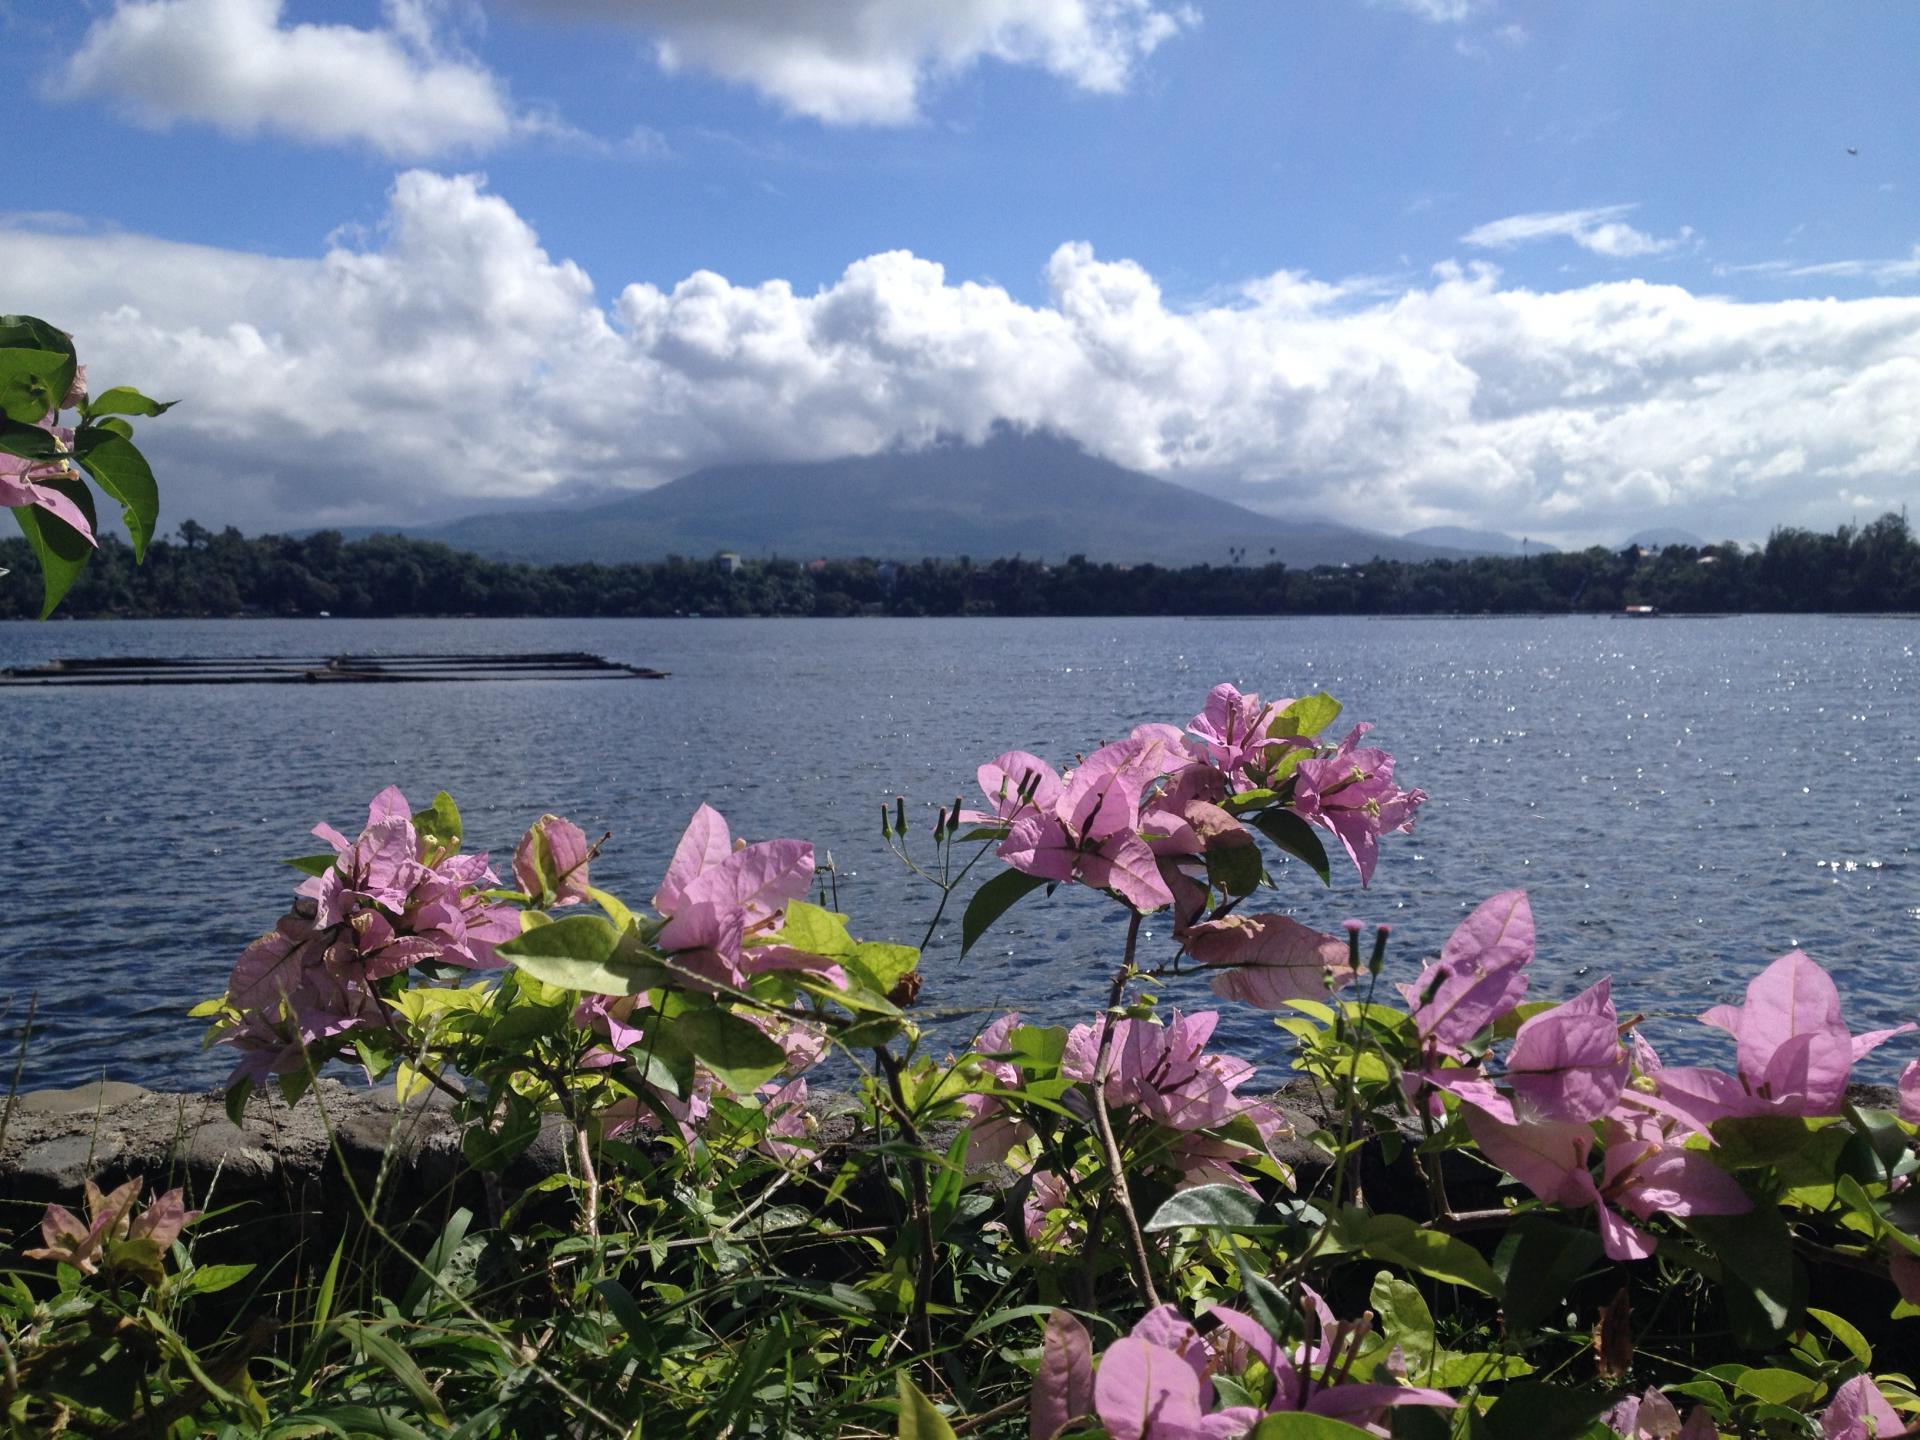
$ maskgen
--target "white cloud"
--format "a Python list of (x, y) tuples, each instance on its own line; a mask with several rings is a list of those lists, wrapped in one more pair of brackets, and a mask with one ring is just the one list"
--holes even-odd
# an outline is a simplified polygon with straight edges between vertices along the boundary
[(626, 26), (648, 37), (663, 69), (698, 69), (751, 87), (795, 113), (833, 124), (901, 124), (916, 119), (925, 87), (987, 59), (1040, 68), (1086, 91), (1109, 93), (1125, 90), (1139, 62), (1182, 29), (1199, 23), (1192, 5), (1158, 0), (771, 0), (510, 0), (522, 13), (587, 19)]
[(1683, 227), (1676, 236), (1660, 240), (1625, 223), (1622, 218), (1638, 206), (1625, 204), (1557, 212), (1536, 212), (1506, 217), (1480, 225), (1461, 237), (1462, 243), (1481, 248), (1505, 249), (1545, 239), (1568, 239), (1591, 252), (1614, 259), (1647, 257), (1672, 251), (1693, 237), (1691, 227)]
[(1390, 3), (1400, 9), (1436, 24), (1457, 24), (1472, 19), (1489, 8), (1492, 0), (1376, 0), (1376, 3)]
[(63, 96), (99, 98), (122, 106), (143, 123), (161, 128), (182, 121), (204, 123), (241, 137), (270, 131), (312, 144), (362, 143), (389, 157), (418, 158), (491, 148), (518, 133), (561, 130), (557, 121), (516, 110), (502, 81), (476, 60), (448, 46), (435, 0), (384, 0), (382, 25), (367, 30), (344, 24), (285, 23), (282, 0), (119, 0), (111, 12), (91, 25), (53, 88)]
[(413, 171), (397, 178), (384, 225), (357, 244), (337, 241), (315, 259), (268, 258), (135, 236), (0, 228), (10, 304), (73, 329), (99, 383), (135, 382), (182, 405), (141, 431), (161, 471), (169, 516), (260, 527), (445, 518), (486, 500), (661, 481), (713, 462), (833, 457), (951, 433), (980, 438), (997, 419), (1056, 428), (1111, 459), (1288, 513), (1396, 530), (1450, 522), (1581, 543), (1658, 523), (1746, 536), (1772, 522), (1832, 524), (1840, 491), (1920, 504), (1920, 297), (1744, 302), (1631, 279), (1547, 293), (1506, 285), (1492, 266), (1445, 267), (1417, 286), (1336, 285), (1281, 271), (1197, 306), (1172, 306), (1143, 267), (1067, 243), (1046, 262), (1044, 298), (1033, 304), (903, 251), (865, 257), (813, 294), (779, 280), (741, 286), (704, 270), (668, 286), (636, 281), (603, 305), (584, 271), (547, 253), (526, 221), (477, 179)]
[(1799, 280), (1832, 278), (1869, 280), (1884, 286), (1908, 283), (1920, 278), (1920, 245), (1915, 245), (1907, 257), (1888, 259), (1846, 259), (1818, 262), (1771, 261), (1725, 268), (1731, 272), (1763, 274), (1785, 280)]

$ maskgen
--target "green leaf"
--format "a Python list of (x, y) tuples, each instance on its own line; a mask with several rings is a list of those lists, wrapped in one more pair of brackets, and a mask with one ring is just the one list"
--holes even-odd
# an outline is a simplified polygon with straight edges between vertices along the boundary
[(1244, 897), (1254, 892), (1263, 877), (1264, 869), (1258, 847), (1250, 836), (1241, 831), (1237, 836), (1238, 844), (1224, 837), (1209, 845), (1203, 857), (1210, 885), (1231, 896)]
[(1253, 816), (1253, 825), (1283, 852), (1303, 861), (1327, 884), (1331, 884), (1331, 867), (1325, 847), (1313, 827), (1289, 809), (1270, 809)]
[(1390, 1344), (1399, 1344), (1415, 1374), (1424, 1374), (1440, 1350), (1431, 1313), (1417, 1287), (1382, 1270), (1376, 1276), (1370, 1291), (1370, 1303), (1380, 1321), (1380, 1329)]
[(236, 1081), (227, 1088), (224, 1098), (226, 1113), (231, 1123), (237, 1127), (244, 1127), (247, 1103), (255, 1087), (251, 1078), (243, 1078)]
[(1844, 1127), (1828, 1126), (1799, 1117), (1779, 1116), (1756, 1116), (1721, 1119), (1712, 1125), (1715, 1161), (1725, 1169), (1775, 1168), (1788, 1185), (1832, 1183), (1836, 1160), (1849, 1138)]
[(920, 951), (912, 946), (880, 942), (858, 942), (842, 959), (843, 964), (859, 972), (873, 990), (883, 995), (891, 992), (904, 976), (916, 969), (920, 959)]
[(1282, 1223), (1283, 1217), (1259, 1198), (1233, 1185), (1218, 1183), (1197, 1186), (1177, 1192), (1161, 1205), (1142, 1228), (1149, 1232), (1187, 1227), (1222, 1230), (1234, 1233), (1257, 1233), (1272, 1230)]
[(53, 435), (51, 431), (38, 425), (18, 422), (0, 415), (0, 452), (36, 461), (58, 462), (71, 458), (71, 453)]
[(1509, 1332), (1518, 1335), (1532, 1331), (1548, 1318), (1559, 1318), (1557, 1313), (1573, 1284), (1599, 1260), (1603, 1246), (1595, 1232), (1533, 1217), (1520, 1220), (1502, 1239), (1493, 1257), (1493, 1268), (1505, 1287), (1503, 1307)]
[(622, 936), (605, 917), (593, 914), (575, 914), (533, 928), (497, 947), (497, 953), (511, 960), (516, 967), (547, 984), (584, 993), (621, 996), (636, 994), (663, 979), (661, 967), (642, 955), (620, 955)]
[(746, 1019), (721, 1008), (690, 1009), (670, 1022), (672, 1034), (715, 1074), (722, 1084), (737, 1094), (748, 1095), (779, 1072), (786, 1064), (786, 1056), (777, 1043)]
[(89, 428), (76, 437), (76, 460), (108, 495), (119, 501), (123, 508), (123, 522), (129, 535), (137, 562), (142, 560), (154, 531), (159, 509), (159, 489), (148, 463), (131, 441), (109, 431)]
[(1765, 1403), (1798, 1409), (1821, 1397), (1826, 1388), (1817, 1379), (1783, 1368), (1763, 1367), (1744, 1370), (1733, 1382), (1734, 1392), (1749, 1396)]
[(955, 1432), (946, 1418), (926, 1395), (902, 1371), (897, 1378), (899, 1402), (897, 1440), (956, 1440)]
[(432, 806), (414, 813), (412, 819), (420, 835), (441, 847), (449, 850), (457, 848), (463, 835), (462, 819), (456, 803), (445, 790), (437, 792)]
[(1362, 1253), (1371, 1258), (1396, 1263), (1412, 1271), (1455, 1284), (1463, 1284), (1498, 1299), (1502, 1293), (1501, 1280), (1477, 1251), (1461, 1238), (1422, 1228), (1411, 1217), (1386, 1213), (1375, 1214), (1348, 1205), (1335, 1214), (1329, 1236), (1331, 1245), (1339, 1250)]
[(156, 402), (135, 389), (121, 386), (111, 388), (96, 397), (91, 397), (86, 408), (89, 417), (117, 415), (158, 416), (179, 402)]
[[(541, 1124), (540, 1113), (530, 1100), (509, 1089), (506, 1093), (504, 1110), (496, 1127), (475, 1123), (464, 1126), (461, 1135), (461, 1154), (476, 1170), (497, 1172), (503, 1169), (526, 1150), (538, 1136)], [(493, 1043), (500, 1030), (497, 1024), (487, 1038)]]
[(281, 863), (309, 876), (319, 876), (334, 868), (339, 858), (335, 853), (330, 853), (283, 859)]
[(423, 1373), (403, 1349), (382, 1330), (355, 1320), (343, 1320), (340, 1325), (341, 1332), (356, 1343), (369, 1360), (385, 1369), (405, 1389), (428, 1418), (444, 1427), (449, 1421), (439, 1398)]
[[(68, 592), (95, 549), (79, 531), (58, 518), (34, 506), (13, 507), (14, 516), (41, 566), (43, 581), (43, 602), (40, 618), (45, 620)], [(35, 482), (62, 493), (78, 507), (92, 528), (98, 528), (91, 490), (80, 480), (51, 479)]]
[(1580, 1388), (1524, 1379), (1506, 1387), (1486, 1415), (1487, 1431), (1494, 1440), (1573, 1440), (1586, 1434), (1592, 1421), (1611, 1404), (1611, 1396), (1607, 1390)]
[(1289, 1411), (1266, 1416), (1247, 1435), (1247, 1440), (1354, 1440), (1372, 1433), (1334, 1419), (1302, 1411)]
[(1798, 1328), (1798, 1316), (1806, 1291), (1806, 1277), (1793, 1252), (1788, 1224), (1776, 1205), (1765, 1204), (1742, 1216), (1691, 1216), (1684, 1220), (1685, 1227), (1710, 1250), (1723, 1266), (1722, 1291), (1736, 1342), (1748, 1350), (1767, 1350)]
[(1247, 1436), (1247, 1440), (1348, 1440), (1368, 1436), (1369, 1432), (1331, 1418), (1300, 1411), (1272, 1414), (1261, 1420)]
[(240, 1264), (222, 1264), (197, 1266), (185, 1278), (185, 1287), (191, 1294), (210, 1294), (225, 1290), (243, 1279), (257, 1268), (253, 1263)]
[(433, 1281), (444, 1275), (456, 1251), (465, 1239), (474, 1217), (471, 1211), (463, 1207), (453, 1212), (436, 1241), (414, 1274), (400, 1301), (401, 1312), (417, 1317), (434, 1291)]
[(1058, 1026), (1046, 1027), (1024, 1025), (1015, 1027), (1009, 1038), (1010, 1050), (1016, 1058), (1015, 1062), (1024, 1073), (1057, 1071), (1063, 1059), (1068, 1037), (1067, 1028)]
[(1871, 1366), (1873, 1358), (1871, 1347), (1859, 1330), (1839, 1315), (1826, 1310), (1809, 1307), (1805, 1314), (1818, 1322), (1863, 1366)]
[(1295, 700), (1283, 710), (1268, 727), (1268, 735), (1277, 738), (1311, 738), (1318, 735), (1339, 716), (1343, 708), (1341, 703), (1324, 691)]
[(14, 420), (33, 425), (58, 406), (72, 384), (78, 362), (71, 340), (46, 322), (29, 316), (0, 315), (0, 412)]
[(1043, 877), (1009, 869), (994, 876), (981, 885), (969, 901), (962, 922), (962, 955), (972, 948), (993, 924), (1016, 902), (1033, 891), (1051, 883)]

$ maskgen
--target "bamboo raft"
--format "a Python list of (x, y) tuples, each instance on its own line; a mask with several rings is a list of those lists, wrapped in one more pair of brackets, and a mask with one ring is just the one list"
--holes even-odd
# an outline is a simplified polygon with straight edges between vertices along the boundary
[(98, 657), (58, 659), (36, 668), (0, 669), (0, 687), (292, 684), (396, 684), (495, 681), (556, 681), (665, 678), (668, 672), (616, 662), (594, 654), (578, 651), (493, 654), (338, 655), (327, 657), (250, 656), (216, 657)]

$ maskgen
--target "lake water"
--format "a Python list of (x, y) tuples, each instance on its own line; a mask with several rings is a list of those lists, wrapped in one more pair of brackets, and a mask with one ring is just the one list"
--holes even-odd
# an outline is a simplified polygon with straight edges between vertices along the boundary
[[(1519, 884), (1530, 891), (1540, 935), (1533, 994), (1559, 998), (1609, 972), (1623, 1013), (1654, 1011), (1656, 1041), (1685, 1057), (1724, 1056), (1718, 1035), (1684, 1019), (1738, 992), (1763, 963), (1798, 944), (1836, 973), (1854, 1029), (1898, 1023), (1920, 1011), (1920, 876), (1915, 849), (1920, 753), (1920, 622), (1894, 619), (1754, 617), (1718, 620), (1502, 619), (66, 622), (0, 625), (0, 667), (67, 655), (299, 654), (584, 649), (673, 672), (667, 681), (0, 691), (6, 745), (0, 805), (10, 829), (0, 923), (0, 987), (15, 1037), (30, 992), (40, 1008), (23, 1075), (28, 1089), (106, 1075), (154, 1086), (216, 1084), (227, 1062), (200, 1052), (189, 1005), (219, 991), (237, 952), (281, 913), (298, 878), (277, 861), (316, 848), (305, 832), (320, 819), (355, 833), (375, 790), (397, 782), (418, 805), (444, 787), (462, 804), (471, 843), (505, 857), (528, 821), (548, 809), (612, 836), (594, 878), (636, 902), (651, 894), (680, 828), (703, 799), (746, 835), (807, 837), (834, 856), (856, 935), (918, 942), (932, 903), (881, 847), (879, 797), (903, 789), (927, 825), (987, 757), (1020, 746), (1060, 760), (1146, 720), (1185, 721), (1222, 678), (1273, 697), (1329, 689), (1398, 756), (1401, 780), (1430, 793), (1415, 835), (1390, 837), (1370, 892), (1337, 868), (1331, 893), (1292, 864), (1278, 903), (1325, 929), (1351, 914), (1395, 924), (1394, 973), (1404, 978), (1485, 895)], [(1024, 901), (973, 955), (958, 957), (958, 904), (926, 953), (923, 1004), (939, 1037), (964, 1040), (991, 1006), (1016, 1006), (1045, 1021), (1079, 1021), (1098, 1004), (1122, 934), (1114, 905), (1066, 893)], [(1221, 1038), (1268, 1064), (1282, 1052), (1266, 1016), (1231, 1006)], [(1173, 988), (1191, 1006), (1207, 998), (1202, 981)]]

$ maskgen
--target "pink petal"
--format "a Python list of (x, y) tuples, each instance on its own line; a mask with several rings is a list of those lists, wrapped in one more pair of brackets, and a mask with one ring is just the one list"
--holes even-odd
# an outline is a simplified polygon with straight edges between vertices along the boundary
[(1860, 1375), (1849, 1380), (1836, 1389), (1832, 1401), (1820, 1417), (1823, 1437), (1827, 1440), (1873, 1440), (1903, 1433), (1905, 1426), (1899, 1415), (1886, 1400), (1870, 1375)]
[(1094, 1413), (1094, 1393), (1091, 1338), (1083, 1325), (1068, 1312), (1056, 1308), (1050, 1312), (1043, 1332), (1041, 1353), (1030, 1404), (1030, 1434), (1033, 1440), (1049, 1440), (1069, 1424)]
[(717, 811), (703, 803), (697, 809), (679, 840), (663, 880), (652, 901), (654, 908), (663, 914), (671, 914), (678, 906), (686, 888), (700, 874), (724, 861), (731, 852), (731, 840), (726, 822)]
[(1594, 1137), (1589, 1125), (1549, 1122), (1506, 1125), (1469, 1106), (1465, 1113), (1468, 1129), (1486, 1157), (1546, 1201), (1574, 1207), (1594, 1202), (1594, 1190), (1586, 1168)]
[(1167, 1433), (1159, 1427), (1198, 1427), (1202, 1418), (1200, 1382), (1192, 1367), (1174, 1352), (1131, 1336), (1115, 1342), (1103, 1353), (1095, 1376), (1094, 1395), (1096, 1413), (1112, 1440), (1144, 1440)]
[(1422, 974), (1409, 989), (1415, 1023), (1421, 1034), (1449, 1045), (1461, 1045), (1519, 1003), (1529, 984), (1525, 970), (1534, 953), (1534, 925), (1525, 891), (1514, 890), (1495, 895), (1476, 908), (1447, 940), (1438, 963)]
[(1605, 1116), (1619, 1099), (1628, 1077), (1630, 1065), (1627, 1049), (1620, 1043), (1614, 1006), (1610, 997), (1610, 979), (1603, 979), (1582, 994), (1550, 1011), (1531, 1017), (1520, 1026), (1506, 1063), (1507, 1077), (1515, 1092), (1546, 1119), (1586, 1123)]

